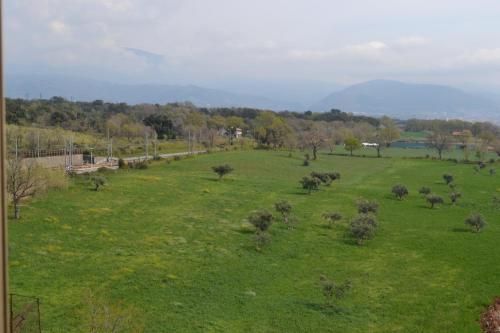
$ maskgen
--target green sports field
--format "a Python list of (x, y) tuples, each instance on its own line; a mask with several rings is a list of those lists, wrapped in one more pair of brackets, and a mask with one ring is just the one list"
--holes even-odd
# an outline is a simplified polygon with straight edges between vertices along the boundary
[[(423, 332), (480, 332), (478, 320), (482, 311), (500, 291), (500, 211), (493, 208), (492, 197), (500, 194), (500, 175), (489, 175), (490, 165), (477, 174), (472, 165), (430, 160), (348, 157), (322, 154), (307, 167), (302, 166), (302, 154), (267, 151), (237, 151), (204, 155), (171, 163), (157, 162), (145, 170), (120, 171), (106, 176), (110, 184), (97, 193), (81, 179), (72, 180), (69, 190), (54, 191), (23, 206), (21, 221), (10, 221), (10, 280), (12, 292), (41, 297), (42, 328), (44, 332), (86, 332), (89, 290), (107, 302), (133, 307), (146, 332)], [(253, 232), (246, 219), (251, 212), (260, 209), (273, 209), (273, 203), (283, 198), (293, 204), (298, 225), (290, 231), (279, 219), (270, 228), (271, 242), (258, 252), (252, 240)], [(348, 234), (348, 221), (356, 215), (355, 201), (360, 197), (377, 200), (380, 204), (378, 232), (374, 239), (359, 247)], [(335, 308), (325, 306), (319, 279), (321, 273), (338, 282), (351, 279), (353, 287)], [(342, 179), (307, 196), (297, 182), (312, 171), (339, 171)], [(481, 212), (489, 224), (482, 233), (474, 233), (465, 227), (464, 219), (473, 212)], [(417, 191), (423, 185), (445, 198), (445, 204), (431, 210)], [(454, 207), (448, 200), (450, 190), (441, 178), (444, 173), (453, 174), (461, 199)], [(411, 193), (403, 202), (390, 195), (391, 186), (398, 183), (406, 184)], [(331, 229), (320, 216), (327, 211), (340, 211), (345, 218)], [(218, 182), (211, 166), (229, 163), (235, 171)]]

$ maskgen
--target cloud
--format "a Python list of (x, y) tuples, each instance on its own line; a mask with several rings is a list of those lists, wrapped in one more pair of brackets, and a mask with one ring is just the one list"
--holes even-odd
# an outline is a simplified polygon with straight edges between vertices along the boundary
[(70, 31), (69, 27), (63, 22), (58, 20), (54, 20), (50, 22), (49, 25), (51, 31), (57, 34), (68, 34)]
[(373, 41), (361, 44), (348, 45), (344, 47), (336, 49), (322, 50), (291, 50), (288, 55), (292, 58), (298, 59), (309, 60), (321, 60), (331, 58), (336, 58), (344, 56), (358, 56), (362, 57), (378, 55), (381, 52), (389, 48), (389, 47), (386, 43), (379, 41)]

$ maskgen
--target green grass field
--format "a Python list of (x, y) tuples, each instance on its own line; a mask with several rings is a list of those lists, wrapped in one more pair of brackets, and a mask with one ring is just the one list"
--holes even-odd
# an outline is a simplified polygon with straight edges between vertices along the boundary
[[(289, 158), (285, 152), (239, 151), (205, 155), (170, 163), (158, 162), (146, 170), (121, 171), (106, 176), (110, 185), (98, 192), (91, 191), (89, 185), (74, 180), (68, 190), (50, 193), (33, 201), (23, 208), (21, 222), (10, 221), (10, 280), (12, 292), (40, 297), (44, 332), (84, 332), (84, 314), (89, 311), (84, 301), (89, 289), (102, 298), (134, 307), (145, 323), (145, 332), (423, 332), (479, 332), (478, 318), (494, 296), (500, 295), (500, 212), (492, 207), (492, 195), (500, 195), (500, 175), (490, 176), (486, 169), (477, 174), (472, 166), (441, 161), (389, 158), (354, 158), (322, 154), (308, 167), (302, 166), (302, 153)], [(292, 203), (299, 223), (293, 231), (277, 220), (270, 228), (271, 242), (260, 252), (255, 249), (247, 217), (253, 210), (273, 208), (273, 202), (284, 198)], [(361, 197), (378, 200), (380, 204), (379, 227), (376, 238), (359, 247), (347, 234), (348, 220), (356, 215), (354, 201)], [(336, 281), (352, 280), (353, 288), (338, 304), (341, 310), (326, 307), (319, 283), (320, 273)], [(297, 182), (312, 171), (339, 171), (342, 179), (307, 196)], [(446, 204), (431, 210), (417, 191), (424, 184), (445, 197)], [(472, 212), (481, 212), (489, 223), (482, 233), (472, 233), (464, 226), (464, 219)], [(453, 207), (447, 197), (450, 191), (441, 178), (444, 173), (452, 173), (463, 198)], [(222, 181), (218, 182), (210, 167), (227, 162), (236, 170)], [(326, 211), (339, 211), (346, 217), (330, 230), (320, 216)], [(410, 196), (400, 203), (390, 195), (390, 188), (397, 183), (408, 185)]]

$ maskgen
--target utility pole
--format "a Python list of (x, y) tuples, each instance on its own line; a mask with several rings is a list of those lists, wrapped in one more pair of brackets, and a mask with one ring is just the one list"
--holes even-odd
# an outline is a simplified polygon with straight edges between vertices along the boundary
[(37, 135), (37, 157), (40, 158), (40, 133), (38, 130)]
[(145, 148), (146, 160), (147, 162), (149, 158), (148, 153), (148, 134), (146, 131), (145, 136)]
[(6, 189), (7, 185), (6, 172), (6, 160), (7, 156), (6, 145), (6, 122), (5, 111), (4, 88), (3, 53), (3, 1), (0, 0), (0, 194), (0, 281), (0, 332), (10, 333), (8, 298), (8, 255), (7, 251), (8, 247), (7, 228), (7, 210)]

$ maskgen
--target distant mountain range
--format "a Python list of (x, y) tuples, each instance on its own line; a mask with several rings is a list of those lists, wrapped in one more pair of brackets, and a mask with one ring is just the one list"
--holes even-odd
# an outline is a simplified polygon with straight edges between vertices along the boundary
[(424, 84), (412, 84), (386, 80), (375, 80), (351, 86), (332, 94), (310, 107), (314, 111), (325, 111), (336, 108), (346, 112), (350, 112), (377, 116), (384, 115), (405, 119), (414, 117), (421, 118), (457, 118), (473, 120), (500, 120), (500, 100), (495, 100), (494, 96), (488, 96), (468, 93), (458, 89), (447, 86)]
[[(304, 92), (300, 94), (301, 87), (308, 83), (299, 81), (281, 85), (281, 93), (278, 82), (261, 84), (257, 81), (237, 84), (218, 84), (216, 89), (207, 88), (191, 85), (186, 86), (153, 84), (119, 84), (87, 79), (61, 76), (11, 75), (7, 74), (7, 97), (33, 98), (58, 96), (81, 101), (92, 101), (98, 99), (110, 102), (125, 102), (130, 104), (151, 103), (164, 103), (189, 101), (200, 107), (248, 107), (280, 111), (285, 110), (304, 111), (309, 110), (323, 112), (334, 108), (347, 112), (375, 116), (386, 115), (402, 119), (415, 118), (457, 118), (469, 120), (491, 120), (500, 123), (500, 95), (470, 93), (448, 86), (425, 84), (413, 84), (387, 80), (376, 80), (358, 84), (334, 92), (308, 107), (306, 103), (311, 101), (325, 93), (330, 85), (334, 90), (340, 87), (318, 82), (311, 82), (311, 86), (303, 88)], [(237, 92), (230, 92), (222, 88), (232, 89)]]
[(272, 100), (266, 97), (258, 96), (252, 94), (234, 93), (222, 90), (206, 88), (193, 85), (182, 86), (178, 85), (144, 84), (119, 84), (102, 81), (73, 77), (37, 75), (30, 76), (24, 75), (6, 75), (6, 96), (14, 98), (49, 98), (53, 96), (60, 96), (70, 100), (86, 101), (101, 100), (109, 102), (124, 102), (129, 104), (154, 103), (162, 104), (174, 102), (183, 102), (188, 101), (200, 107), (233, 107), (241, 106), (264, 109), (283, 110), (296, 108), (296, 104)]

